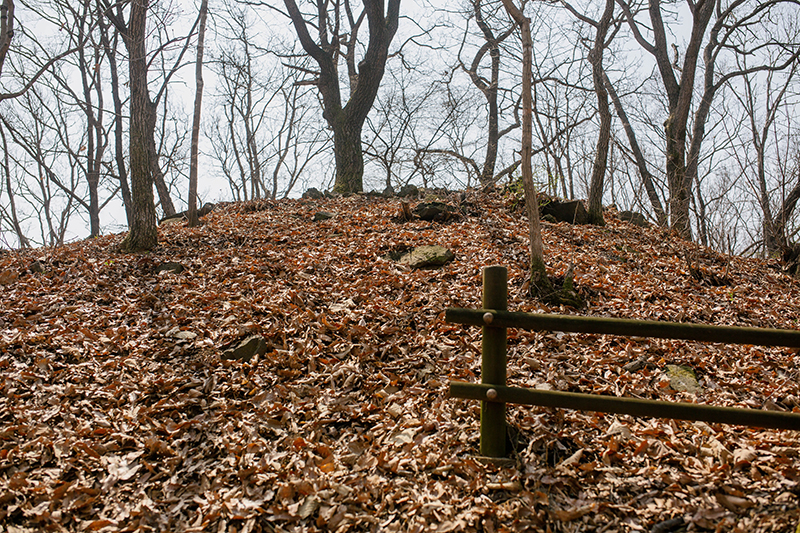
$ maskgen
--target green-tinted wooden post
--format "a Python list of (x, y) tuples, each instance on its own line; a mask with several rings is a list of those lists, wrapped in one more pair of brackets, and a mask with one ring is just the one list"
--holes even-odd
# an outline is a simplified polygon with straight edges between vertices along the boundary
[[(482, 332), (482, 383), (487, 385), (506, 386), (506, 366), (507, 332), (505, 327), (491, 326), (492, 315), (486, 312)], [(481, 421), (480, 454), (487, 457), (504, 457), (506, 452), (506, 440), (505, 403), (493, 402), (483, 400), (481, 407)], [(483, 309), (503, 311), (507, 310), (507, 269), (502, 266), (490, 266), (483, 269)]]

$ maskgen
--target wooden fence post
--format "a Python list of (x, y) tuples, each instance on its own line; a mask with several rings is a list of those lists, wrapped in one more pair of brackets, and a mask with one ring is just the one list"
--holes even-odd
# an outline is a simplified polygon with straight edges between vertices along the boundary
[[(481, 375), (482, 383), (491, 386), (506, 386), (506, 368), (507, 332), (506, 327), (491, 326), (493, 316), (486, 312), (482, 329), (482, 364)], [(487, 457), (504, 457), (506, 453), (506, 420), (505, 415), (506, 407), (504, 403), (483, 400), (481, 406), (480, 454)], [(490, 266), (483, 269), (483, 310), (507, 311), (507, 268), (502, 266)], [(493, 388), (487, 392), (487, 397), (492, 399)]]

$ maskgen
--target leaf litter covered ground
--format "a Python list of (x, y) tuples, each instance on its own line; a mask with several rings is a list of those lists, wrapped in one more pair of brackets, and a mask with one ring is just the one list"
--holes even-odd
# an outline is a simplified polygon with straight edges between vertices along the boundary
[[(468, 198), (463, 218), (445, 223), (397, 220), (399, 201), (356, 197), (346, 199), (228, 204), (211, 213), (200, 228), (173, 226), (160, 229), (160, 247), (148, 255), (116, 253), (121, 234), (62, 247), (0, 254), (0, 531), (525, 531), (794, 531), (799, 521), (800, 433), (509, 405), (512, 451), (508, 464), (489, 464), (477, 458), (479, 402), (448, 398), (448, 380), (480, 380), (480, 329), (444, 323), (446, 307), (481, 307), (481, 267), (500, 263), (509, 267), (510, 310), (796, 329), (800, 315), (800, 288), (776, 263), (718, 255), (654, 229), (643, 229), (617, 221), (610, 212), (606, 228), (544, 223), (547, 262), (554, 277), (574, 263), (576, 286), (589, 303), (581, 310), (547, 307), (526, 296), (527, 232), (523, 214), (502, 198)], [(756, 408), (800, 410), (796, 353), (786, 349), (509, 330), (509, 383), (517, 386)], [(390, 254), (424, 244), (446, 245), (457, 258), (439, 269), (409, 270), (390, 259)], [(221, 350), (254, 333), (268, 340), (268, 352), (247, 362), (221, 360)], [(701, 393), (674, 392), (663, 372), (667, 364), (688, 365), (698, 374)], [(169, 261), (182, 263), (186, 271), (156, 273), (156, 266)], [(312, 221), (320, 209), (338, 214), (332, 220)]]

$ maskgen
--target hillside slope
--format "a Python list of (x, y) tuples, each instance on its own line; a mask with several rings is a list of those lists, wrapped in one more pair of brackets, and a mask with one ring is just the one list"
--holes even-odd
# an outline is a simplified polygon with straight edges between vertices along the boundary
[[(525, 528), (554, 531), (793, 531), (800, 520), (800, 431), (776, 431), (539, 408), (509, 407), (509, 420), (515, 431), (511, 464), (489, 465), (477, 459), (479, 403), (447, 397), (449, 379), (480, 380), (480, 330), (444, 323), (446, 307), (481, 307), (481, 267), (498, 263), (509, 267), (509, 309), (704, 323), (798, 329), (800, 286), (774, 263), (717, 255), (664, 233), (619, 222), (610, 213), (607, 228), (543, 224), (548, 267), (558, 276), (573, 262), (577, 287), (588, 303), (584, 309), (549, 309), (526, 296), (527, 232), (524, 217), (499, 198), (470, 198), (462, 218), (446, 222), (396, 221), (399, 201), (356, 197), (346, 199), (228, 204), (209, 214), (200, 228), (171, 226), (160, 229), (160, 248), (148, 255), (117, 254), (119, 234), (57, 248), (0, 254), (0, 526), (16, 531), (519, 531)], [(595, 336), (509, 331), (509, 383), (523, 386), (787, 410), (800, 407), (800, 375), (793, 350)], [(456, 258), (441, 268), (410, 270), (391, 260), (390, 255), (426, 243), (451, 248)], [(667, 363), (691, 366), (703, 390), (697, 395), (673, 391), (663, 373)], [(223, 350), (252, 334), (266, 339), (267, 352), (246, 362), (220, 359)], [(157, 272), (165, 262), (180, 262), (183, 272)], [(337, 214), (332, 220), (312, 221), (318, 210)]]

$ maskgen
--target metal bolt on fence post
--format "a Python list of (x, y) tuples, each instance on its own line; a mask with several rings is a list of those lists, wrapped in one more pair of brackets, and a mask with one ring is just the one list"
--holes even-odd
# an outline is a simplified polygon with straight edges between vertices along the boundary
[[(506, 365), (507, 331), (505, 327), (492, 327), (493, 315), (488, 311), (483, 315), (484, 323), (482, 330), (482, 383), (494, 386), (506, 386)], [(506, 453), (506, 434), (505, 403), (490, 401), (481, 401), (481, 421), (480, 454), (487, 457), (504, 457)], [(483, 309), (507, 311), (507, 268), (502, 266), (490, 266), (483, 269)]]

